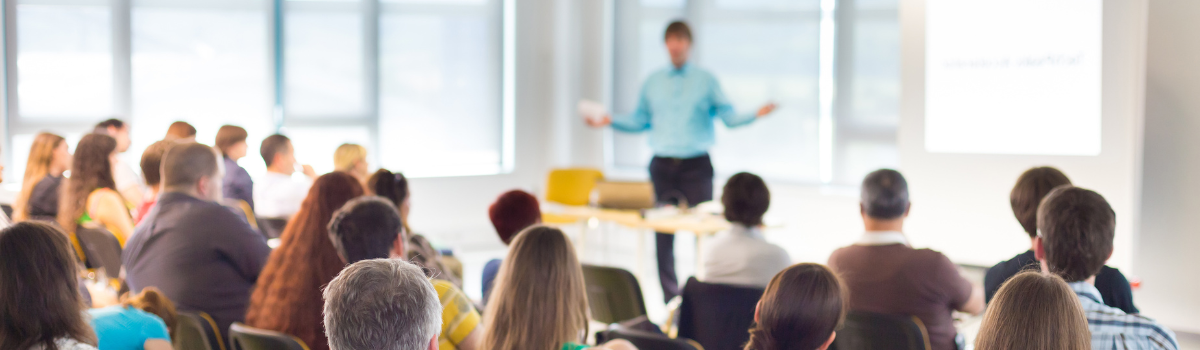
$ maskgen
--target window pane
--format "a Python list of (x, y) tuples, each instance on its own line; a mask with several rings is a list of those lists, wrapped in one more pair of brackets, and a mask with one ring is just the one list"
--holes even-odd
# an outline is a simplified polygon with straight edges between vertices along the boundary
[(349, 11), (289, 11), (286, 18), (285, 49), (286, 110), (289, 116), (300, 115), (304, 116), (319, 115), (325, 117), (361, 117), (364, 111), (363, 39), (364, 28), (361, 14), (353, 9)]
[(900, 43), (898, 18), (892, 17), (859, 18), (854, 25), (853, 74), (850, 83), (852, 87), (850, 122), (854, 124), (895, 128), (899, 121), (898, 112), (900, 87), (899, 82), (899, 57)]
[(722, 9), (741, 10), (810, 10), (814, 11), (820, 9), (820, 5), (818, 1), (802, 0), (716, 0), (717, 7)]
[(385, 13), (381, 18), (380, 51), (381, 87), (380, 144), (382, 165), (419, 176), (495, 173), (499, 168), (501, 158), (500, 53), (499, 5), (494, 1), (473, 11), (458, 10), (444, 13), (433, 11), (418, 13), (410, 11)]
[(80, 119), (93, 120), (112, 114), (112, 99), (111, 15), (108, 6), (19, 4), (17, 8), (18, 58), (18, 103), (23, 117)]
[(194, 6), (182, 5), (180, 1), (134, 1), (132, 13), (133, 145), (130, 153), (139, 154), (142, 148), (161, 138), (168, 125), (175, 120), (187, 121), (198, 127), (198, 140), (209, 142), (214, 138), (216, 129), (223, 124), (232, 124), (244, 127), (250, 135), (266, 135), (272, 130), (267, 17), (264, 2), (241, 0), (234, 3), (193, 2)]

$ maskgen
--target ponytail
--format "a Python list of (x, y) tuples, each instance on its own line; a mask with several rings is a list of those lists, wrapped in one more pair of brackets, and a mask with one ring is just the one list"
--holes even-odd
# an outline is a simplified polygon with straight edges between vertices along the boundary
[(178, 315), (174, 304), (161, 291), (154, 287), (145, 287), (140, 294), (132, 295), (126, 293), (122, 298), (122, 304), (126, 307), (133, 307), (155, 315), (162, 319), (166, 325), (169, 331), (169, 335), (174, 339), (176, 332), (177, 319)]

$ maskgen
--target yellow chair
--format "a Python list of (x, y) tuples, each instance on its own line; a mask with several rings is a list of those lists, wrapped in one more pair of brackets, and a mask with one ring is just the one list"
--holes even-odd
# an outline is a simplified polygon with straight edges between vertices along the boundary
[[(591, 193), (597, 182), (604, 178), (601, 170), (589, 168), (568, 168), (566, 169), (556, 169), (551, 171), (548, 176), (546, 188), (546, 201), (569, 206), (583, 206), (589, 203)], [(543, 213), (543, 222), (549, 224), (567, 224), (576, 222), (575, 218), (559, 215)]]

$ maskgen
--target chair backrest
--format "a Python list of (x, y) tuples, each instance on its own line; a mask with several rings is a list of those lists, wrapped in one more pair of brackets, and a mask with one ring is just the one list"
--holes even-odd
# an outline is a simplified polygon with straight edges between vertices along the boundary
[(634, 345), (637, 349), (660, 350), (705, 350), (700, 344), (693, 340), (685, 338), (670, 338), (664, 335), (635, 330), (618, 328), (603, 332), (603, 338), (606, 342), (615, 339), (623, 339), (628, 341)]
[(172, 341), (174, 350), (214, 350), (209, 340), (208, 334), (205, 329), (206, 321), (199, 316), (195, 314), (183, 312), (179, 311)]
[(289, 220), (285, 218), (260, 218), (262, 217), (256, 219), (260, 229), (260, 230), (268, 239), (275, 238), (279, 238), (284, 230)]
[(546, 188), (546, 200), (565, 205), (580, 206), (589, 204), (590, 195), (595, 186), (597, 181), (603, 178), (603, 174), (600, 170), (587, 168), (572, 168), (570, 169), (556, 169), (549, 172)]
[(707, 350), (741, 350), (749, 339), (748, 331), (753, 323), (756, 306), (765, 288), (705, 283), (699, 281), (694, 277), (690, 277), (683, 289), (678, 332), (679, 336), (696, 340)]
[(233, 350), (310, 350), (300, 339), (293, 336), (278, 332), (254, 328), (240, 323), (233, 323), (230, 328), (230, 343)]
[(79, 226), (76, 230), (75, 235), (84, 253), (85, 265), (89, 268), (104, 268), (108, 278), (118, 278), (122, 266), (121, 257), (122, 247), (116, 237), (109, 230), (102, 228), (90, 228)]
[(583, 264), (582, 268), (585, 280), (589, 305), (593, 320), (607, 324), (616, 323), (646, 315), (646, 308), (639, 284), (635, 276), (628, 271), (618, 268), (598, 266)]
[(833, 346), (838, 350), (876, 349), (881, 350), (927, 350), (931, 349), (927, 330), (918, 317), (906, 315), (893, 315), (856, 311), (851, 311), (847, 315), (843, 328), (838, 330)]
[(239, 199), (226, 198), (222, 204), (232, 209), (234, 213), (245, 219), (248, 224), (255, 230), (259, 230), (257, 219), (251, 206), (246, 201)]

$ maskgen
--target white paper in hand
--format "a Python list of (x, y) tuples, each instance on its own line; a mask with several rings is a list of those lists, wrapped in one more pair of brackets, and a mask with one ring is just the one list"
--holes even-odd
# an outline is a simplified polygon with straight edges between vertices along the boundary
[(578, 105), (579, 113), (586, 119), (593, 122), (601, 122), (605, 116), (609, 114), (605, 106), (598, 102), (584, 99), (580, 101)]

